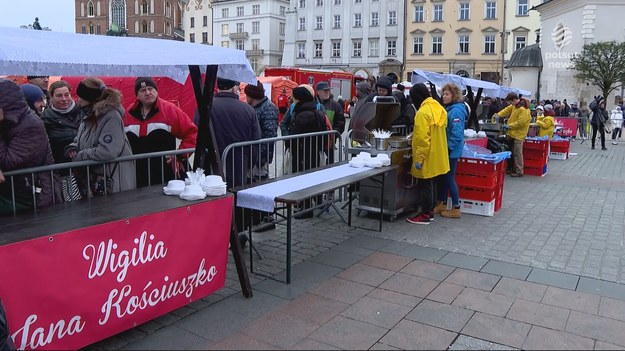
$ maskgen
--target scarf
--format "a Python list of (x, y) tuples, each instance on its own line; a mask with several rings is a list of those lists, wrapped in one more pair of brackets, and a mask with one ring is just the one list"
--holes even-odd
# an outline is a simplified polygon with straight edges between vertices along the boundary
[(74, 110), (75, 105), (75, 101), (72, 100), (72, 103), (70, 107), (64, 110), (59, 109), (55, 108), (51, 103), (50, 107), (53, 111), (57, 111), (56, 112), (61, 114), (65, 114), (69, 113), (73, 108)]

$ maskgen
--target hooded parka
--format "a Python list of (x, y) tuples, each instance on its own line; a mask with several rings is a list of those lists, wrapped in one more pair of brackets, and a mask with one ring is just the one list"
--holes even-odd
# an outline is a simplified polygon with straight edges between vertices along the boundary
[[(424, 179), (429, 179), (439, 175), (447, 173), (450, 169), (449, 163), (447, 139), (446, 133), (447, 121), (447, 112), (437, 101), (428, 96), (423, 102), (419, 108), (414, 119), (414, 130), (412, 140), (412, 145), (413, 163), (411, 172), (414, 177)], [(414, 163), (421, 163), (422, 167), (420, 171), (415, 167)]]

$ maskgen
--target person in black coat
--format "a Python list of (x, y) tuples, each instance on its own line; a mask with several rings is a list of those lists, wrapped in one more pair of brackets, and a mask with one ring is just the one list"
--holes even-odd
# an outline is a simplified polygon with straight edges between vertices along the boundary
[[(80, 106), (76, 104), (71, 95), (71, 87), (65, 80), (60, 80), (53, 83), (50, 87), (51, 102), (50, 107), (44, 110), (42, 117), (50, 142), (54, 159), (56, 164), (72, 161), (66, 158), (64, 154), (65, 147), (72, 143), (78, 132), (81, 120), (80, 110)], [(67, 174), (67, 169), (61, 173)]]
[(592, 131), (591, 145), (591, 149), (595, 149), (595, 144), (598, 131), (599, 132), (602, 146), (602, 150), (608, 150), (605, 146), (605, 132), (604, 130), (605, 124), (609, 119), (610, 115), (606, 108), (605, 103), (605, 99), (601, 96), (597, 96), (595, 100), (590, 103), (589, 107), (593, 113), (591, 121)]

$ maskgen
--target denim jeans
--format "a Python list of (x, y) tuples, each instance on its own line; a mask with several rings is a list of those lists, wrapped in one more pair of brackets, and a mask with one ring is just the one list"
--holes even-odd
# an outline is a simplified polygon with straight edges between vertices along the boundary
[(447, 197), (449, 193), (451, 196), (453, 206), (459, 206), (459, 196), (458, 187), (455, 180), (455, 176), (457, 167), (458, 158), (450, 158), (449, 161), (450, 167), (450, 171), (444, 175), (444, 181), (438, 193), (438, 200), (444, 203), (447, 202)]

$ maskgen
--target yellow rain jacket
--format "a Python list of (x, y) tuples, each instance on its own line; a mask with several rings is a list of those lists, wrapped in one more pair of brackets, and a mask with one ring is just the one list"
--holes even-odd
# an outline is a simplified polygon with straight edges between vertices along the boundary
[(539, 135), (537, 136), (542, 137), (548, 134), (548, 138), (550, 141), (553, 137), (554, 132), (555, 128), (555, 124), (554, 117), (550, 116), (537, 116), (536, 125), (540, 126)]
[[(447, 113), (442, 105), (429, 96), (422, 104), (415, 116), (414, 121), (414, 130), (412, 140), (412, 154), (413, 156), (411, 173), (414, 177), (422, 179), (428, 179), (446, 173), (450, 170), (448, 154), (447, 138), (446, 134), (447, 118)], [(422, 163), (422, 170), (416, 169), (415, 163)]]
[(522, 107), (518, 107), (514, 105), (509, 105), (509, 106), (500, 111), (497, 115), (501, 117), (505, 117), (510, 116), (507, 124), (510, 126), (509, 130), (507, 134), (510, 138), (523, 141), (526, 137), (528, 132), (531, 120), (530, 111), (528, 108)]

